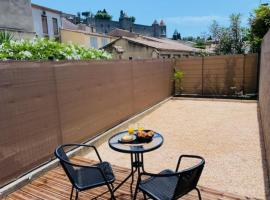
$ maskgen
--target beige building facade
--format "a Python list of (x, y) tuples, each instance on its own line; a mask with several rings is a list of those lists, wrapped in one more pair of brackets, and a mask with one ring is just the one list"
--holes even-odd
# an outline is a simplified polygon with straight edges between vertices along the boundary
[(104, 35), (90, 32), (86, 31), (78, 30), (64, 29), (60, 29), (60, 32), (61, 42), (66, 43), (70, 43), (80, 45), (88, 48), (92, 48), (99, 49), (112, 42), (117, 39), (115, 37), (109, 36)]

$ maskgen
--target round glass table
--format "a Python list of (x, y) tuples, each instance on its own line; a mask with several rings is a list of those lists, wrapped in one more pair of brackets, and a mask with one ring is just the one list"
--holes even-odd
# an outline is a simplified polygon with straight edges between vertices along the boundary
[[(114, 150), (122, 153), (126, 153), (130, 154), (131, 160), (131, 172), (114, 190), (114, 192), (119, 188), (130, 178), (131, 178), (131, 182), (130, 186), (131, 194), (132, 196), (132, 187), (134, 180), (134, 175), (137, 171), (138, 175), (143, 171), (144, 171), (144, 163), (143, 154), (154, 150), (159, 148), (163, 143), (164, 140), (162, 135), (156, 132), (155, 132), (151, 141), (149, 142), (139, 142), (136, 140), (130, 143), (125, 143), (121, 142), (121, 138), (129, 133), (126, 131), (122, 132), (118, 133), (111, 137), (108, 141), (109, 146)], [(136, 129), (135, 132), (137, 132)]]

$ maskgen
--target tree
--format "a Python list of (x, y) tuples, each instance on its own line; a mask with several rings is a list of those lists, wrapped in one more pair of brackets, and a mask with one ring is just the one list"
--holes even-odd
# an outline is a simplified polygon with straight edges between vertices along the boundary
[(87, 11), (83, 12), (80, 14), (85, 17), (86, 20), (89, 16), (90, 17), (91, 12)]
[(77, 25), (79, 23), (81, 23), (81, 13), (79, 12), (77, 12), (76, 21)]
[(136, 20), (137, 19), (133, 16), (131, 16), (130, 19), (133, 24)]
[(222, 27), (216, 22), (218, 21), (213, 21), (213, 22), (209, 29), (212, 38), (215, 42), (217, 46), (216, 47), (215, 52), (218, 54), (241, 54), (245, 52), (245, 43), (246, 33), (245, 29), (241, 27), (241, 15), (239, 14), (232, 14), (230, 17), (230, 26), (228, 27)]
[(253, 11), (253, 13), (250, 18), (249, 20), (250, 22), (250, 31), (248, 37), (248, 39), (250, 43), (250, 51), (253, 52), (259, 52), (261, 47), (262, 40), (265, 34), (266, 34), (270, 27), (270, 8), (267, 4), (263, 4)]
[(112, 16), (107, 13), (106, 9), (102, 9), (104, 10), (98, 10), (95, 16), (95, 18), (100, 19), (111, 20), (112, 18)]
[(175, 40), (181, 40), (181, 34), (176, 30), (175, 29), (172, 39)]
[(232, 14), (230, 17), (231, 24), (229, 28), (231, 38), (232, 54), (240, 54), (244, 53), (244, 43), (243, 38), (245, 37), (244, 32), (242, 27), (241, 29), (241, 14)]
[(213, 20), (212, 24), (209, 28), (209, 31), (211, 35), (211, 37), (214, 41), (218, 41), (220, 40), (221, 28), (217, 21), (215, 20)]

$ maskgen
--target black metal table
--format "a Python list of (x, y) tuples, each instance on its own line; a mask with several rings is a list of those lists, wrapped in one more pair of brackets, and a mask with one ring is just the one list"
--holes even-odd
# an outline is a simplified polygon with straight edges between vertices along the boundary
[(144, 153), (152, 151), (159, 148), (163, 143), (163, 136), (160, 134), (155, 132), (155, 133), (151, 142), (145, 143), (133, 142), (135, 143), (123, 143), (119, 142), (124, 135), (128, 134), (127, 130), (122, 132), (118, 133), (110, 138), (108, 141), (110, 148), (111, 148), (116, 151), (123, 153), (127, 153), (131, 155), (131, 172), (114, 190), (114, 192), (119, 188), (130, 178), (132, 178), (130, 186), (131, 194), (132, 196), (132, 187), (134, 180), (134, 175), (137, 171), (138, 175), (143, 171), (144, 171), (144, 162), (143, 155)]

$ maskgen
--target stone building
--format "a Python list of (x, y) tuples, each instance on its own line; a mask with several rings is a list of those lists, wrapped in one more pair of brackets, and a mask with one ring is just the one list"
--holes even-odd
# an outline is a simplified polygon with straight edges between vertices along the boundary
[(12, 32), (15, 38), (19, 39), (22, 38), (30, 38), (34, 36), (34, 30), (32, 17), (31, 6), (31, 1), (29, 0), (0, 0), (0, 31), (5, 31)]
[(89, 27), (84, 24), (74, 24), (66, 19), (62, 17), (62, 27), (60, 30), (61, 42), (66, 43), (70, 43), (80, 45), (89, 48), (93, 48), (97, 49), (101, 48), (109, 43), (110, 43), (116, 39), (118, 38), (112, 36), (96, 33), (92, 29), (92, 27)]
[[(120, 13), (119, 21), (115, 21), (107, 19), (99, 19), (92, 15), (90, 16), (86, 19), (84, 21), (87, 25), (91, 27), (95, 27), (97, 33), (101, 33), (106, 34), (117, 28), (125, 30), (147, 36), (159, 38), (163, 38), (166, 37), (166, 26), (163, 20), (161, 20), (159, 24), (156, 19), (151, 26), (138, 24), (135, 24), (131, 18), (127, 14), (122, 11)], [(72, 17), (72, 16), (68, 15), (67, 17), (70, 21)]]
[(37, 36), (40, 37), (46, 37), (51, 39), (53, 38), (58, 39), (60, 38), (60, 34), (59, 31), (61, 27), (61, 16), (62, 12), (57, 10), (38, 5), (34, 4), (32, 4), (32, 14), (33, 18), (34, 30)]
[(137, 34), (128, 34), (128, 31), (117, 29), (113, 31), (112, 30), (111, 35), (121, 37), (103, 47), (108, 52), (112, 53), (114, 59), (133, 59), (166, 58), (176, 58), (193, 56), (199, 53), (204, 50), (191, 47), (169, 39), (165, 38), (157, 38), (139, 35)]

